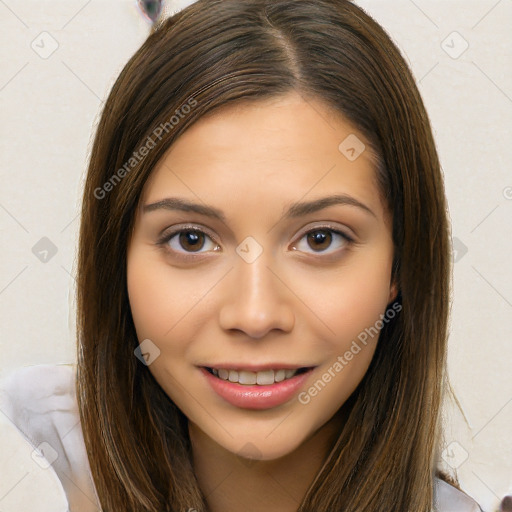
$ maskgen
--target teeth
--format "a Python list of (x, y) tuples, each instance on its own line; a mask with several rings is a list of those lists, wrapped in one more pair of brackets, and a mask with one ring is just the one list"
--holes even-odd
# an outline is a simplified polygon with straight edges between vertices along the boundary
[(269, 385), (274, 383), (275, 382), (275, 378), (274, 371), (272, 370), (268, 370), (266, 371), (261, 371), (256, 374), (256, 383), (259, 385)]
[(286, 370), (282, 369), (281, 370), (277, 370), (274, 375), (275, 382), (279, 382), (283, 381), (286, 377)]
[(253, 385), (257, 383), (257, 374), (253, 372), (243, 370), (238, 372), (238, 382), (241, 384), (249, 385)]
[(244, 370), (230, 370), (221, 368), (219, 369), (212, 369), (213, 374), (223, 380), (224, 380), (245, 385), (270, 385), (291, 378), (296, 374), (298, 370), (289, 369), (267, 370), (255, 372)]

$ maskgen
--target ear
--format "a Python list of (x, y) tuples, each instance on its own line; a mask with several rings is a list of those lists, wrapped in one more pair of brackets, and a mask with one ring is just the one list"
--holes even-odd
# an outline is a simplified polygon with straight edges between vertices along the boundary
[(388, 304), (394, 301), (396, 298), (398, 294), (398, 287), (395, 280), (391, 284), (388, 299)]

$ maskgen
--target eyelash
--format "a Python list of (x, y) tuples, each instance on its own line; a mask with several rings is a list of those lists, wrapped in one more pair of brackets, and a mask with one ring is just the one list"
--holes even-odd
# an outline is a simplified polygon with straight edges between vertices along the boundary
[[(210, 238), (215, 244), (219, 245), (214, 236), (203, 230), (203, 229), (193, 225), (191, 226), (183, 226), (170, 232), (165, 234), (157, 241), (157, 245), (161, 247), (166, 251), (171, 253), (179, 258), (186, 260), (192, 260), (205, 253), (199, 252), (196, 253), (190, 252), (181, 253), (169, 248), (168, 244), (170, 240), (180, 233), (192, 232), (195, 233), (203, 234)], [(309, 234), (321, 231), (332, 233), (340, 236), (345, 241), (345, 246), (334, 253), (343, 252), (349, 247), (355, 243), (354, 239), (343, 232), (331, 226), (325, 225), (321, 226), (318, 226), (301, 234), (298, 240), (300, 241)], [(322, 255), (322, 251), (320, 251), (316, 254)], [(332, 256), (332, 254), (328, 254), (329, 255), (324, 257)]]

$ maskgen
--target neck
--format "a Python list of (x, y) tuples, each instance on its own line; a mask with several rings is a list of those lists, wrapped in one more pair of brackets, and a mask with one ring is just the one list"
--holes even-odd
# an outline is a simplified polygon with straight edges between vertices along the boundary
[(320, 470), (338, 437), (344, 422), (343, 407), (337, 414), (292, 452), (274, 460), (254, 460), (243, 458), (225, 449), (210, 438), (193, 423), (189, 421), (189, 433), (192, 447), (194, 468), (199, 485), (206, 499), (209, 512), (232, 512), (242, 510), (246, 512), (296, 512), (300, 505), (309, 487)]

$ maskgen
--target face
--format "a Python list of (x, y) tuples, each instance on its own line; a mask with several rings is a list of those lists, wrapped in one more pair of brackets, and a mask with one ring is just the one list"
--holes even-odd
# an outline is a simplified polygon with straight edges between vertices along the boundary
[(256, 450), (258, 459), (269, 460), (289, 454), (326, 425), (360, 383), (372, 359), (386, 307), (397, 294), (391, 279), (393, 248), (390, 219), (375, 184), (375, 167), (368, 146), (363, 150), (364, 136), (322, 103), (291, 94), (270, 100), (228, 107), (201, 119), (180, 136), (154, 170), (145, 186), (128, 249), (127, 276), (130, 305), (138, 337), (149, 354), (149, 369), (163, 389), (189, 419), (189, 425), (228, 451), (248, 457)]

